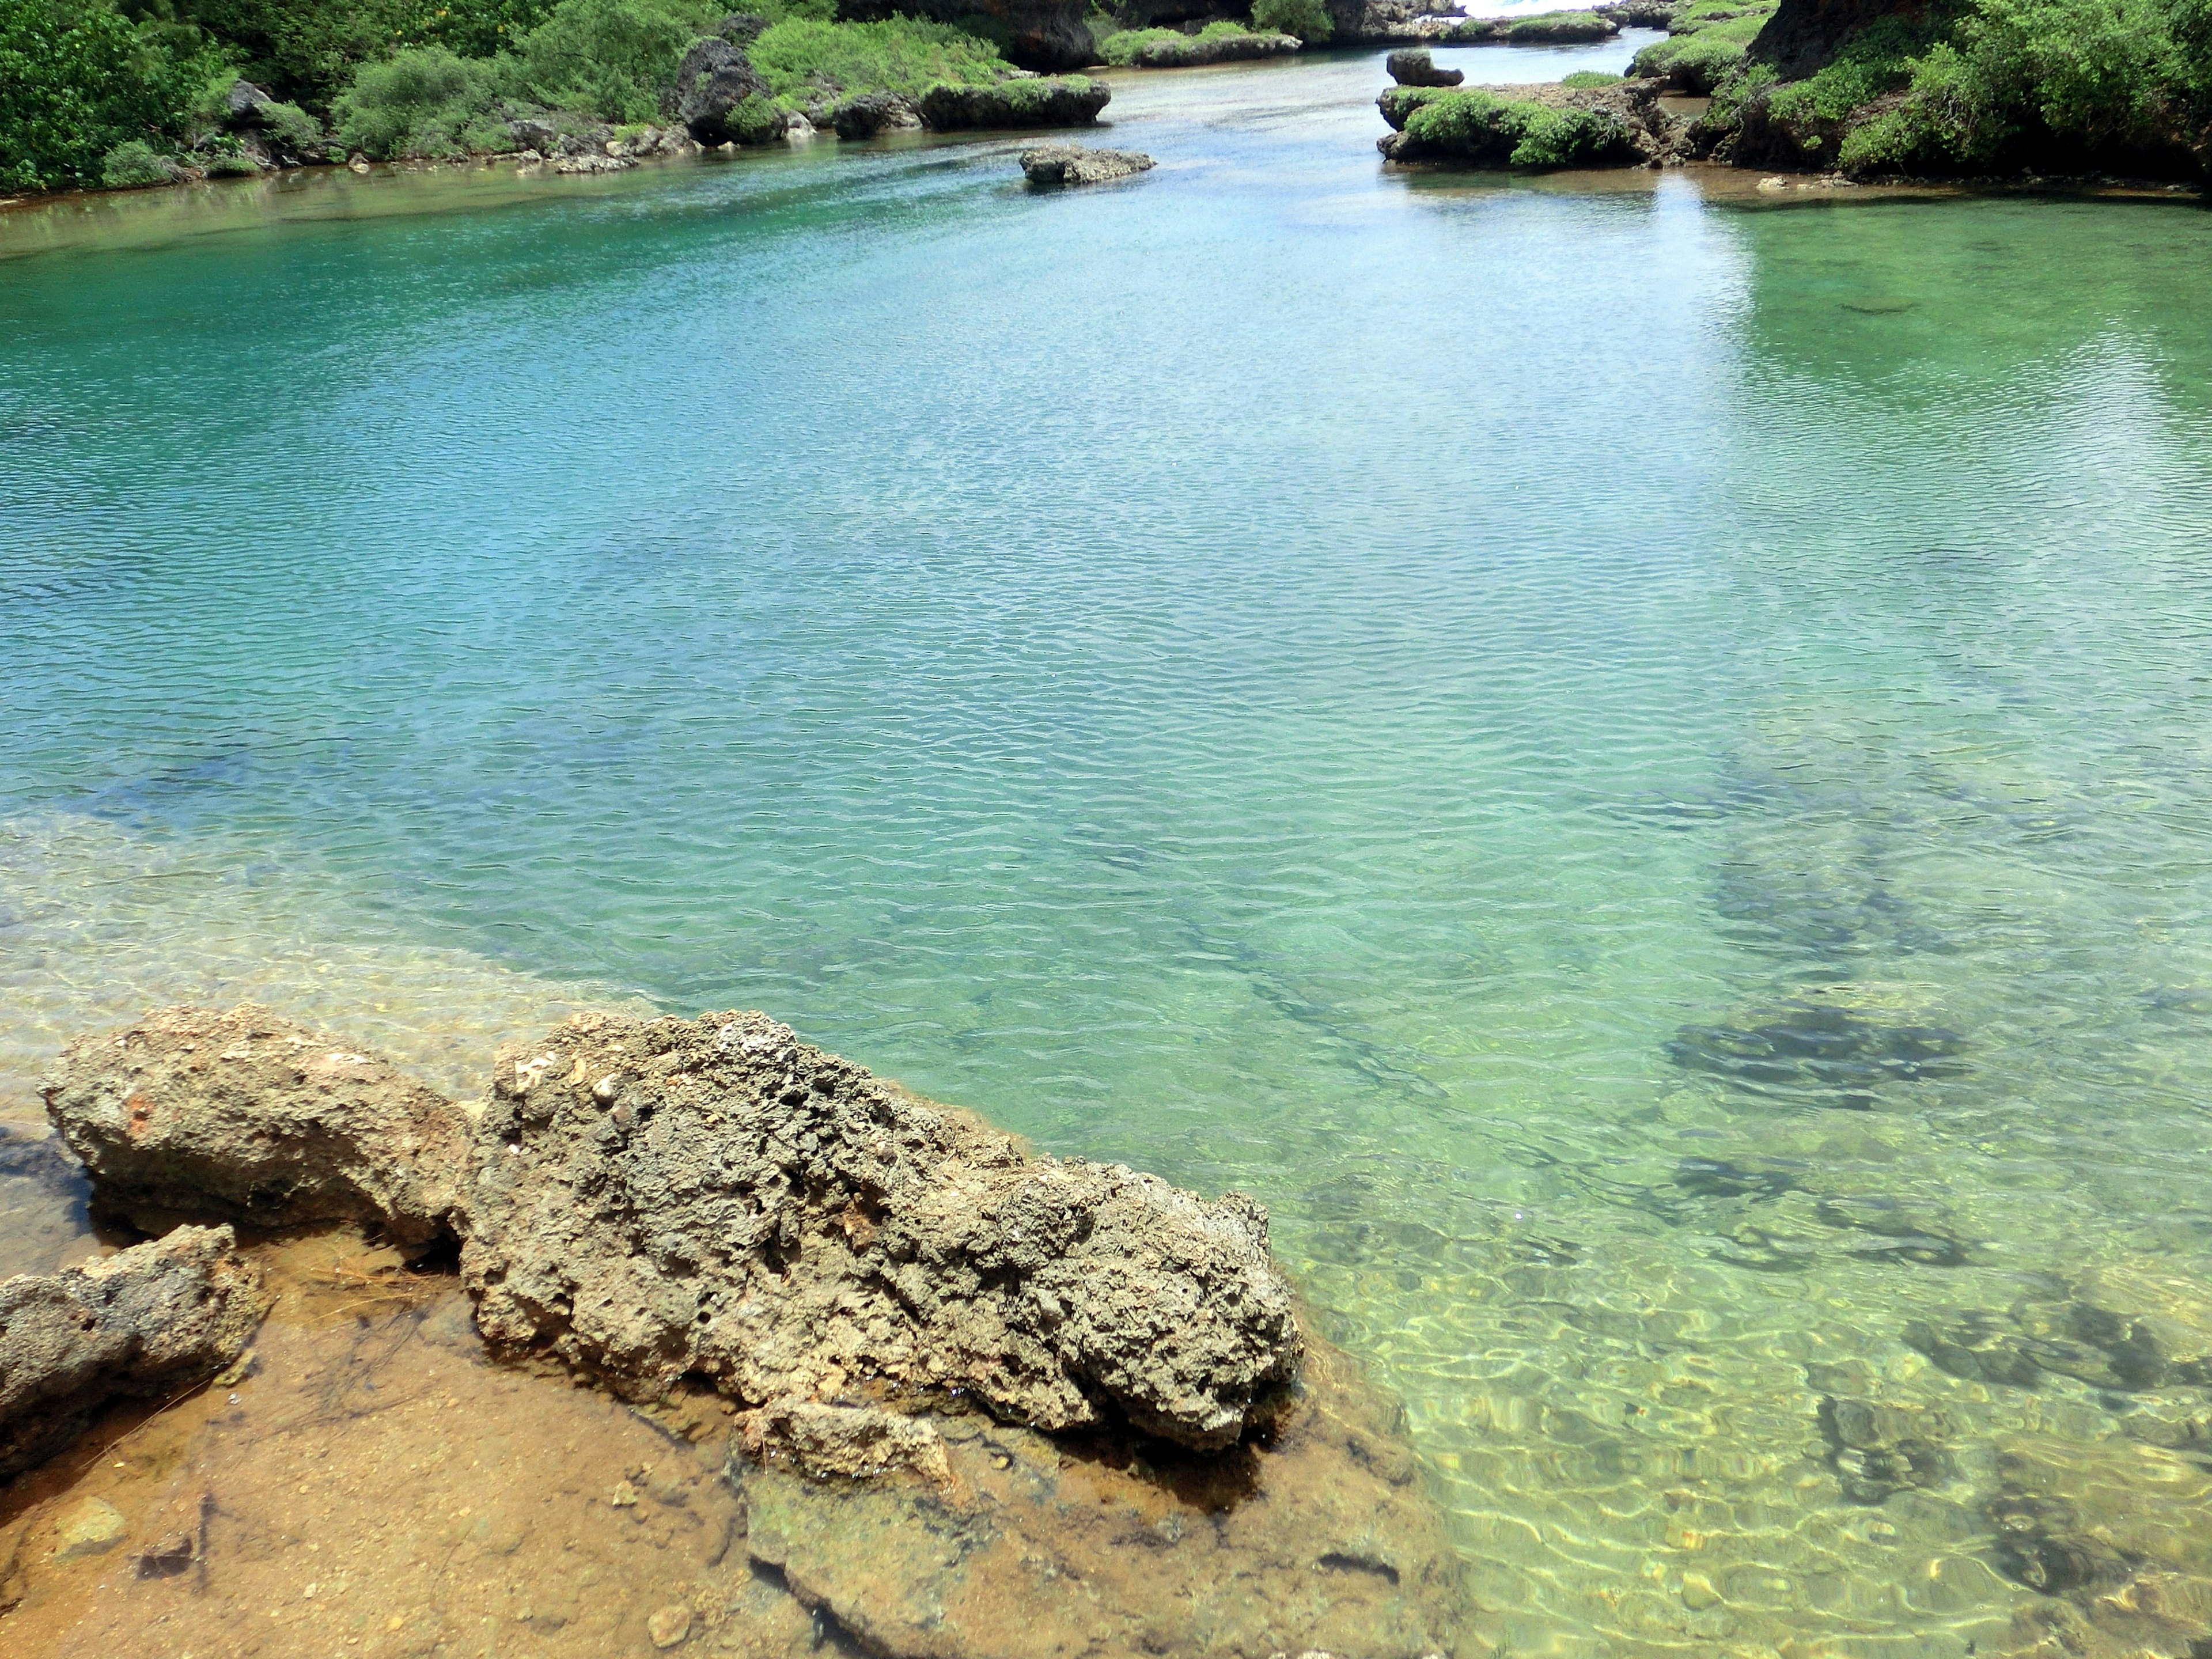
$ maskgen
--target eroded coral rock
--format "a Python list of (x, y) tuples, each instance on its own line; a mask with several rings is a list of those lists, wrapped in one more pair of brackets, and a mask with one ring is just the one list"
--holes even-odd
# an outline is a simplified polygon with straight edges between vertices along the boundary
[(481, 1128), (487, 1149), (471, 1198), (463, 1267), (486, 1338), (507, 1349), (548, 1347), (634, 1397), (654, 1397), (690, 1373), (751, 1404), (832, 1396), (859, 1378), (884, 1389), (967, 1389), (1001, 1417), (1052, 1431), (1121, 1420), (1193, 1448), (1223, 1448), (1243, 1435), (1260, 1400), (1293, 1371), (1301, 1346), (1288, 1287), (1268, 1256), (1264, 1211), (1237, 1194), (1211, 1203), (1122, 1167), (1036, 1157), (974, 1119), (908, 1097), (757, 1012), (686, 1020), (584, 1016), (501, 1059)]
[(236, 1254), (229, 1228), (180, 1227), (162, 1238), (52, 1274), (19, 1276), (0, 1283), (0, 1480), (52, 1457), (81, 1433), (100, 1408), (118, 1397), (162, 1398), (203, 1381), (239, 1357), (267, 1307), (259, 1272)]
[(268, 1228), (344, 1220), (375, 1225), (400, 1245), (421, 1245), (447, 1236), (460, 1203), (471, 1154), (465, 1113), (438, 1094), (376, 1056), (246, 1004), (226, 1013), (185, 1006), (157, 1010), (137, 1025), (69, 1044), (43, 1087), (49, 1116), (93, 1182), (98, 1206), (152, 1234), (177, 1218), (214, 1218)]
[(1453, 1651), (1464, 1611), (1462, 1569), (1388, 1405), (1366, 1387), (1345, 1356), (1317, 1343), (1269, 1431), (1221, 1456), (1202, 1459), (1108, 1435), (1060, 1443), (978, 1414), (933, 1419), (946, 1468), (930, 1479), (889, 1475), (864, 1486), (821, 1483), (734, 1447), (728, 1472), (746, 1501), (748, 1552), (874, 1652), (901, 1659), (1129, 1659), (1150, 1653), (1224, 1659), (1320, 1653), (1339, 1659), (1410, 1659)]
[(1131, 176), (1154, 167), (1154, 159), (1140, 152), (1110, 149), (1092, 149), (1079, 145), (1052, 145), (1022, 150), (1018, 160), (1029, 183), (1042, 189), (1107, 182)]

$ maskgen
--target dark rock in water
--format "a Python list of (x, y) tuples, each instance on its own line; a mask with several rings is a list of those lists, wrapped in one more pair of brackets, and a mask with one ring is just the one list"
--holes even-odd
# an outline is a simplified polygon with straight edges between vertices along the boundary
[(74, 1195), (85, 1190), (86, 1182), (82, 1170), (58, 1135), (32, 1136), (9, 1126), (0, 1125), (0, 1178), (29, 1181), (47, 1192), (61, 1195)]
[(746, 1548), (810, 1604), (824, 1609), (868, 1651), (902, 1659), (1042, 1659), (1096, 1655), (1252, 1656), (1325, 1653), (1340, 1659), (1406, 1659), (1450, 1650), (1463, 1606), (1460, 1566), (1391, 1414), (1340, 1353), (1316, 1344), (1293, 1393), (1262, 1434), (1224, 1456), (1201, 1461), (1163, 1447), (1103, 1437), (1068, 1445), (976, 1415), (904, 1420), (936, 1443), (930, 1454), (904, 1461), (911, 1473), (857, 1489), (734, 1452), (729, 1471), (747, 1504)]
[(1971, 1260), (1966, 1246), (1945, 1230), (1933, 1212), (1925, 1206), (1878, 1195), (1824, 1198), (1815, 1208), (1816, 1218), (1832, 1227), (1858, 1231), (1884, 1239), (1883, 1244), (1852, 1252), (1866, 1259), (1908, 1261), (1928, 1266), (1960, 1266)]
[(1771, 1164), (1748, 1169), (1722, 1159), (1686, 1158), (1679, 1160), (1673, 1177), (1677, 1186), (1695, 1195), (1711, 1197), (1744, 1197), (1771, 1199), (1797, 1188), (1796, 1176)]
[(1985, 1505), (1984, 1513), (1996, 1533), (1998, 1564), (2008, 1577), (2043, 1594), (2055, 1595), (2083, 1590), (2106, 1589), (2124, 1583), (2134, 1576), (2134, 1564), (2109, 1543), (2080, 1529), (2073, 1505), (2033, 1491), (2023, 1491), (2008, 1482), (1998, 1496)]
[(1019, 155), (1019, 163), (1029, 183), (1043, 189), (1107, 182), (1134, 175), (1155, 167), (1152, 157), (1139, 152), (1109, 149), (1094, 150), (1077, 145), (1052, 145), (1025, 149)]
[(836, 105), (830, 113), (830, 122), (841, 139), (870, 138), (884, 131), (921, 131), (923, 123), (914, 102), (902, 95), (886, 91), (854, 96)]
[(1126, 1420), (1144, 1431), (1200, 1448), (1231, 1445), (1250, 1425), (1266, 1393), (1292, 1373), (1301, 1346), (1287, 1287), (1267, 1254), (1265, 1212), (1234, 1193), (1212, 1204), (1121, 1167), (1034, 1157), (974, 1119), (908, 1097), (756, 1012), (688, 1020), (584, 1016), (501, 1059), (481, 1127), (485, 1150), (471, 1196), (462, 1265), (486, 1337), (506, 1349), (550, 1348), (635, 1397), (654, 1397), (692, 1373), (749, 1403), (834, 1396), (855, 1377), (908, 1390), (964, 1389), (1004, 1417), (1051, 1431)]
[(423, 1245), (447, 1237), (461, 1206), (471, 1155), (465, 1115), (451, 1103), (382, 1060), (247, 1005), (224, 1014), (186, 1006), (156, 1011), (137, 1026), (70, 1043), (42, 1087), (50, 1118), (93, 1180), (98, 1206), (155, 1234), (179, 1218), (214, 1218), (268, 1228), (347, 1220), (377, 1227), (399, 1245)]
[(1452, 87), (1460, 85), (1464, 78), (1463, 71), (1457, 70), (1441, 70), (1434, 64), (1431, 52), (1426, 48), (1413, 48), (1390, 52), (1386, 61), (1387, 69), (1396, 85), (1421, 87)]
[(2117, 1392), (2134, 1392), (2159, 1388), (2176, 1369), (2163, 1340), (2150, 1322), (2123, 1316), (2093, 1304), (2075, 1300), (2060, 1304), (2024, 1304), (2013, 1309), (2011, 1318), (2029, 1341), (2028, 1350), (2044, 1370), (2069, 1376), (2099, 1389)]
[(1784, 1005), (1765, 1018), (1741, 1025), (1685, 1025), (1667, 1046), (1668, 1057), (1681, 1068), (1717, 1076), (1751, 1093), (1805, 1091), (1819, 1097), (1819, 1103), (1849, 1109), (1872, 1110), (1881, 1088), (1957, 1076), (1962, 1069), (1956, 1059), (1966, 1045), (1959, 1033), (1928, 1024), (1886, 1023), (1853, 1008), (1809, 1001)]
[(680, 121), (697, 143), (713, 147), (724, 143), (757, 144), (781, 136), (786, 121), (767, 83), (753, 69), (741, 47), (719, 36), (699, 40), (688, 52), (678, 68), (669, 112)]
[(181, 1227), (161, 1238), (52, 1275), (21, 1275), (0, 1283), (0, 1480), (11, 1477), (64, 1449), (106, 1404), (119, 1398), (166, 1399), (216, 1373), (242, 1353), (267, 1306), (258, 1270), (236, 1254), (229, 1229)]
[(2027, 1389), (2035, 1387), (2042, 1371), (2019, 1334), (1989, 1314), (1968, 1313), (1942, 1325), (1928, 1321), (1911, 1321), (1902, 1328), (1900, 1340), (1933, 1361), (1940, 1369), (1963, 1379)]
[(1878, 1504), (1899, 1489), (1941, 1486), (1953, 1472), (1944, 1445), (1950, 1427), (1941, 1413), (1911, 1407), (1882, 1404), (1830, 1395), (1820, 1401), (1818, 1422), (1829, 1449), (1829, 1462), (1837, 1473), (1846, 1496), (1856, 1503)]
[(919, 105), (924, 125), (935, 131), (1006, 130), (1073, 126), (1092, 123), (1110, 100), (1110, 89), (1103, 82), (1081, 76), (1016, 78), (986, 86), (937, 85), (926, 91)]

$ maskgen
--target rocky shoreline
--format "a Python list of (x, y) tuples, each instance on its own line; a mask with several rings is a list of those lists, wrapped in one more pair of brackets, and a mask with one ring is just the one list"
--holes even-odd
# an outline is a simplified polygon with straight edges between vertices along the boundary
[[(356, 1227), (398, 1261), (456, 1263), (483, 1341), (510, 1364), (559, 1371), (653, 1411), (721, 1395), (730, 1485), (750, 1517), (750, 1551), (874, 1651), (900, 1655), (1325, 1650), (1395, 1659), (1446, 1650), (1458, 1613), (1458, 1568), (1394, 1421), (1346, 1359), (1304, 1331), (1257, 1205), (1233, 1193), (1209, 1201), (1118, 1166), (1038, 1156), (968, 1115), (917, 1099), (754, 1012), (655, 1019), (588, 1014), (501, 1054), (486, 1099), (451, 1102), (370, 1052), (248, 1006), (227, 1012), (179, 1007), (67, 1048), (44, 1088), (50, 1118), (91, 1182), (95, 1213), (159, 1237), (82, 1267), (0, 1285), (0, 1475), (21, 1474), (64, 1449), (114, 1397), (165, 1400), (240, 1362), (270, 1302), (259, 1260), (293, 1238)], [(964, 1541), (950, 1559), (935, 1542), (950, 1525)], [(1183, 1586), (1162, 1613), (1161, 1575)]]

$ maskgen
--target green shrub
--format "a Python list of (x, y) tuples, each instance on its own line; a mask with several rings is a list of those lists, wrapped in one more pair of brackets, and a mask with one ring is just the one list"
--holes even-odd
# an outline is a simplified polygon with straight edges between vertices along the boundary
[(514, 56), (517, 84), (526, 95), (548, 106), (586, 111), (610, 122), (646, 122), (659, 115), (662, 93), (673, 83), (681, 59), (694, 40), (711, 28), (723, 8), (701, 0), (560, 0), (543, 22), (522, 40)]
[(553, 8), (554, 0), (169, 0), (219, 39), (236, 46), (247, 76), (279, 95), (319, 111), (328, 109), (360, 65), (408, 46), (442, 46), (463, 58), (487, 57), (511, 47), (542, 22)]
[(1260, 30), (1291, 34), (1309, 46), (1328, 41), (1334, 34), (1333, 19), (1322, 0), (1254, 0), (1251, 13), (1254, 26)]
[(915, 98), (934, 84), (988, 84), (1009, 74), (1011, 67), (991, 44), (952, 26), (896, 16), (878, 21), (838, 23), (797, 18), (777, 23), (763, 33), (747, 52), (750, 63), (777, 97), (795, 105), (830, 87), (848, 94), (882, 90)]
[(1591, 89), (1618, 84), (1625, 78), (1617, 73), (1586, 70), (1571, 73), (1563, 77), (1559, 84), (1570, 89)]
[(1743, 28), (1733, 24), (1716, 24), (1687, 34), (1675, 34), (1641, 49), (1632, 64), (1631, 74), (1639, 76), (1665, 75), (1684, 91), (1698, 94), (1710, 94), (1744, 63), (1747, 46), (1763, 20), (1745, 20), (1751, 26)]
[(258, 115), (264, 129), (280, 147), (305, 151), (321, 145), (324, 137), (321, 124), (295, 104), (274, 100), (259, 107)]
[(249, 155), (239, 151), (218, 151), (207, 156), (203, 164), (210, 177), (243, 176), (256, 174), (261, 171), (260, 165)]
[(1421, 146), (1474, 161), (1538, 168), (1599, 165), (1633, 155), (1633, 147), (1619, 122), (1608, 113), (1507, 100), (1480, 89), (1399, 88), (1414, 95), (1395, 101), (1389, 113), (1403, 115), (1403, 131)]
[(88, 185), (104, 178), (106, 156), (127, 142), (167, 148), (183, 137), (206, 86), (222, 66), (218, 53), (193, 31), (155, 24), (134, 25), (103, 0), (0, 0), (0, 189), (38, 189)]
[(131, 139), (113, 147), (103, 156), (100, 182), (109, 189), (132, 189), (169, 184), (178, 177), (178, 168), (143, 140)]
[(339, 147), (379, 159), (452, 156), (467, 152), (469, 137), (484, 137), (500, 88), (498, 70), (490, 63), (462, 59), (443, 46), (407, 48), (361, 70), (351, 88), (337, 100), (333, 110), (333, 136)]

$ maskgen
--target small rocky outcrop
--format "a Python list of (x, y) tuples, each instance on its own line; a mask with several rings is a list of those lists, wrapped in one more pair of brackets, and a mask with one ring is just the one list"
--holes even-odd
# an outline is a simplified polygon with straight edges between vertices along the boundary
[(0, 1480), (6, 1480), (58, 1453), (82, 1432), (102, 1407), (122, 1398), (163, 1400), (217, 1373), (241, 1354), (267, 1307), (258, 1272), (235, 1252), (229, 1229), (187, 1227), (157, 1240), (54, 1274), (19, 1276), (0, 1283)]
[(1685, 155), (1690, 124), (1668, 113), (1658, 102), (1663, 83), (1646, 78), (1580, 89), (1553, 83), (1443, 88), (1395, 86), (1382, 94), (1377, 105), (1393, 131), (1376, 142), (1381, 155), (1394, 162), (1439, 162), (1473, 167), (1566, 167), (1661, 166)]
[(766, 82), (754, 70), (742, 47), (720, 36), (702, 39), (691, 46), (678, 68), (670, 111), (698, 143), (711, 147), (727, 143), (759, 144), (781, 136), (785, 123)]
[(1109, 87), (1084, 75), (1060, 77), (1018, 77), (988, 85), (938, 85), (927, 90), (918, 106), (924, 124), (934, 131), (1006, 130), (1081, 125), (1093, 122), (1111, 99)]
[(1131, 67), (1153, 69), (1197, 67), (1233, 61), (1249, 61), (1298, 52), (1304, 45), (1297, 37), (1284, 33), (1257, 30), (1190, 35), (1170, 32), (1140, 45), (1126, 60)]
[(1596, 15), (1609, 19), (1622, 27), (1662, 29), (1667, 27), (1681, 0), (1611, 0), (1610, 3), (1601, 4), (1591, 9)]
[(1267, 1255), (1265, 1212), (1234, 1193), (1212, 1203), (1121, 1167), (1035, 1157), (973, 1119), (906, 1096), (756, 1012), (687, 1020), (584, 1016), (499, 1060), (467, 1220), (462, 1267), (486, 1338), (507, 1351), (550, 1350), (635, 1398), (654, 1397), (695, 1374), (749, 1404), (836, 1398), (848, 1389), (965, 1392), (1005, 1419), (1055, 1431), (1126, 1421), (1142, 1431), (1199, 1449), (1233, 1444), (1295, 1365), (1302, 1346), (1287, 1286)]
[(1139, 152), (1110, 149), (1091, 149), (1079, 145), (1050, 145), (1023, 150), (1018, 160), (1030, 185), (1042, 188), (1054, 188), (1106, 182), (1135, 175), (1156, 166), (1152, 157)]
[(1450, 21), (1436, 38), (1442, 44), (1459, 46), (1492, 45), (1532, 46), (1589, 44), (1616, 37), (1622, 25), (1613, 15), (1595, 10), (1570, 10), (1513, 17), (1467, 19)]
[(384, 1060), (247, 1005), (225, 1013), (190, 1007), (163, 1008), (126, 1030), (80, 1039), (65, 1048), (43, 1087), (49, 1118), (92, 1179), (98, 1207), (155, 1234), (179, 1218), (217, 1219), (270, 1229), (348, 1220), (379, 1229), (398, 1245), (423, 1246), (451, 1235), (460, 1209), (471, 1155), (465, 1114)]
[(1464, 72), (1455, 69), (1448, 70), (1437, 68), (1428, 48), (1409, 48), (1392, 52), (1386, 59), (1388, 71), (1396, 85), (1419, 87), (1457, 87), (1464, 82)]
[(897, 93), (878, 92), (851, 97), (836, 105), (829, 113), (829, 122), (841, 139), (867, 139), (886, 131), (920, 131), (924, 124), (913, 101)]

